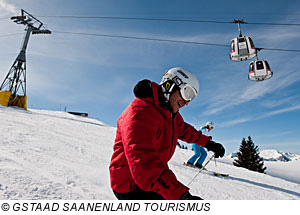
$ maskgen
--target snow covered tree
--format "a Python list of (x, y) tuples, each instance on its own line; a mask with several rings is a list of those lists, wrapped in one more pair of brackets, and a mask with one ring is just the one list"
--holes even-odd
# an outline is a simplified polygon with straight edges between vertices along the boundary
[(244, 137), (243, 139), (239, 149), (240, 151), (236, 154), (238, 155), (238, 159), (236, 160), (234, 160), (233, 164), (238, 167), (243, 167), (250, 170), (255, 171), (262, 173), (265, 173), (266, 167), (264, 167), (264, 163), (262, 158), (259, 155), (259, 150), (257, 145), (256, 147), (249, 135), (247, 142)]

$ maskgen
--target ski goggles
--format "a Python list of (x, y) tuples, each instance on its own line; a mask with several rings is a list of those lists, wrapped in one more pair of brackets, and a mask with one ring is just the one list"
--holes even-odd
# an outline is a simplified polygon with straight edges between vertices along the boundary
[(196, 97), (197, 96), (197, 92), (193, 87), (188, 84), (181, 84), (183, 85), (179, 86), (180, 90), (180, 94), (182, 98), (186, 101), (190, 101)]

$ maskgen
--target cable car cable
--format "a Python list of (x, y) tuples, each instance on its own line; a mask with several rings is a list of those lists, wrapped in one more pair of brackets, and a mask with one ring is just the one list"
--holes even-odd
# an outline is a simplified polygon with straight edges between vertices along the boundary
[[(200, 23), (207, 23), (226, 24), (233, 24), (232, 20), (228, 22), (224, 21), (208, 20), (187, 19), (181, 19), (161, 18), (153, 18), (133, 17), (123, 17), (103, 16), (86, 16), (66, 15), (43, 15), (45, 16), (40, 16), (38, 17), (57, 18), (66, 18), (85, 19), (102, 19), (121, 20), (129, 20), (148, 21), (158, 21), (177, 22), (181, 22)], [(243, 24), (263, 25), (268, 25), (287, 26), (300, 26), (300, 24), (298, 23), (281, 23), (261, 22), (244, 22)]]
[(126, 20), (130, 20), (149, 21), (158, 21), (177, 22), (187, 22), (212, 23), (216, 23), (229, 24), (232, 22), (218, 21), (201, 20), (187, 19), (179, 19), (161, 18), (152, 18), (134, 17), (120, 17), (102, 16), (82, 16), (64, 15), (60, 15), (56, 16), (41, 16), (39, 17), (58, 18), (67, 18), (86, 19), (99, 19)]
[(10, 19), (10, 17), (0, 17), (0, 20), (6, 20)]
[(131, 36), (113, 35), (105, 34), (87, 33), (74, 32), (56, 31), (52, 31), (53, 33), (70, 34), (79, 35), (92, 36), (107, 37), (116, 38), (131, 39), (142, 40), (155, 41), (164, 42), (183, 43), (188, 44), (203, 45), (216, 46), (229, 47), (229, 45), (220, 44), (208, 43), (199, 42), (185, 41), (177, 40), (161, 39), (157, 38), (139, 37)]
[(245, 24), (261, 25), (268, 25), (283, 26), (300, 26), (300, 24), (296, 23), (266, 23), (252, 22), (245, 22)]
[[(92, 36), (105, 37), (116, 38), (127, 39), (144, 40), (153, 41), (164, 42), (179, 43), (197, 45), (206, 45), (210, 46), (227, 47), (228, 47), (229, 49), (230, 45), (219, 44), (213, 43), (195, 42), (191, 41), (173, 40), (167, 39), (151, 38), (145, 37), (135, 37), (131, 36), (113, 35), (106, 34), (86, 33), (74, 32), (58, 31), (52, 31), (53, 33), (64, 34), (69, 34), (87, 36)], [(261, 47), (259, 48), (255, 48), (259, 51), (263, 49), (265, 50), (272, 51), (276, 51), (295, 52), (300, 52), (300, 50), (294, 49), (289, 49), (269, 48), (265, 48)], [(23, 35), (23, 33), (14, 33), (16, 34), (0, 35), (0, 37), (6, 37), (19, 35)]]
[[(210, 46), (227, 47), (229, 48), (231, 46), (229, 45), (220, 44), (212, 43), (196, 42), (190, 41), (174, 40), (166, 39), (152, 38), (144, 37), (126, 36), (120, 35), (100, 34), (92, 33), (72, 32), (60, 31), (52, 31), (53, 33), (78, 35), (89, 36), (108, 37), (113, 38), (132, 39), (139, 40), (146, 40), (151, 41), (166, 42), (179, 43), (197, 45), (206, 45)], [(258, 50), (263, 50), (261, 49), (272, 51), (277, 51), (296, 52), (300, 52), (300, 50), (292, 49), (288, 49), (270, 48), (266, 48), (260, 47), (262, 48), (255, 48)]]
[(270, 48), (255, 48), (258, 49), (262, 49), (272, 51), (279, 51), (294, 52), (300, 52), (300, 50), (292, 49), (284, 49)]
[(14, 34), (0, 35), (0, 37), (6, 37), (20, 35), (25, 35), (22, 33), (16, 33)]

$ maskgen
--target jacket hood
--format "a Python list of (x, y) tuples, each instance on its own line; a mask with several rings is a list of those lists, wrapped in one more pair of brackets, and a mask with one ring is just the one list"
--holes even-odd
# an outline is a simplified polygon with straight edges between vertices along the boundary
[[(148, 98), (146, 97), (154, 98), (152, 84), (153, 83), (149, 80), (145, 79), (140, 81), (135, 85), (133, 92), (134, 90), (134, 95), (138, 98), (142, 99), (143, 98)], [(165, 101), (161, 88), (157, 88), (157, 92), (159, 104), (159, 106), (167, 110), (170, 110), (169, 102)]]
[(152, 97), (153, 99), (153, 95), (151, 81), (146, 79), (141, 81), (140, 81), (135, 85), (134, 90), (134, 94), (137, 98), (141, 98)]

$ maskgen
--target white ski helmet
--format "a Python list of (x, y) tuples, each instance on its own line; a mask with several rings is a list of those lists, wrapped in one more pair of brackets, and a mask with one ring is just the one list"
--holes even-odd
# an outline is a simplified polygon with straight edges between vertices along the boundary
[(213, 122), (210, 122), (210, 121), (206, 123), (206, 127), (210, 128), (211, 129), (215, 128), (214, 127), (214, 126)]
[(191, 101), (194, 97), (196, 97), (199, 91), (199, 83), (197, 77), (192, 73), (186, 69), (179, 67), (175, 67), (166, 71), (162, 78), (160, 85), (162, 86), (162, 89), (166, 99), (169, 101), (169, 97), (170, 95), (173, 91), (175, 86), (179, 88), (182, 98), (187, 101)]

